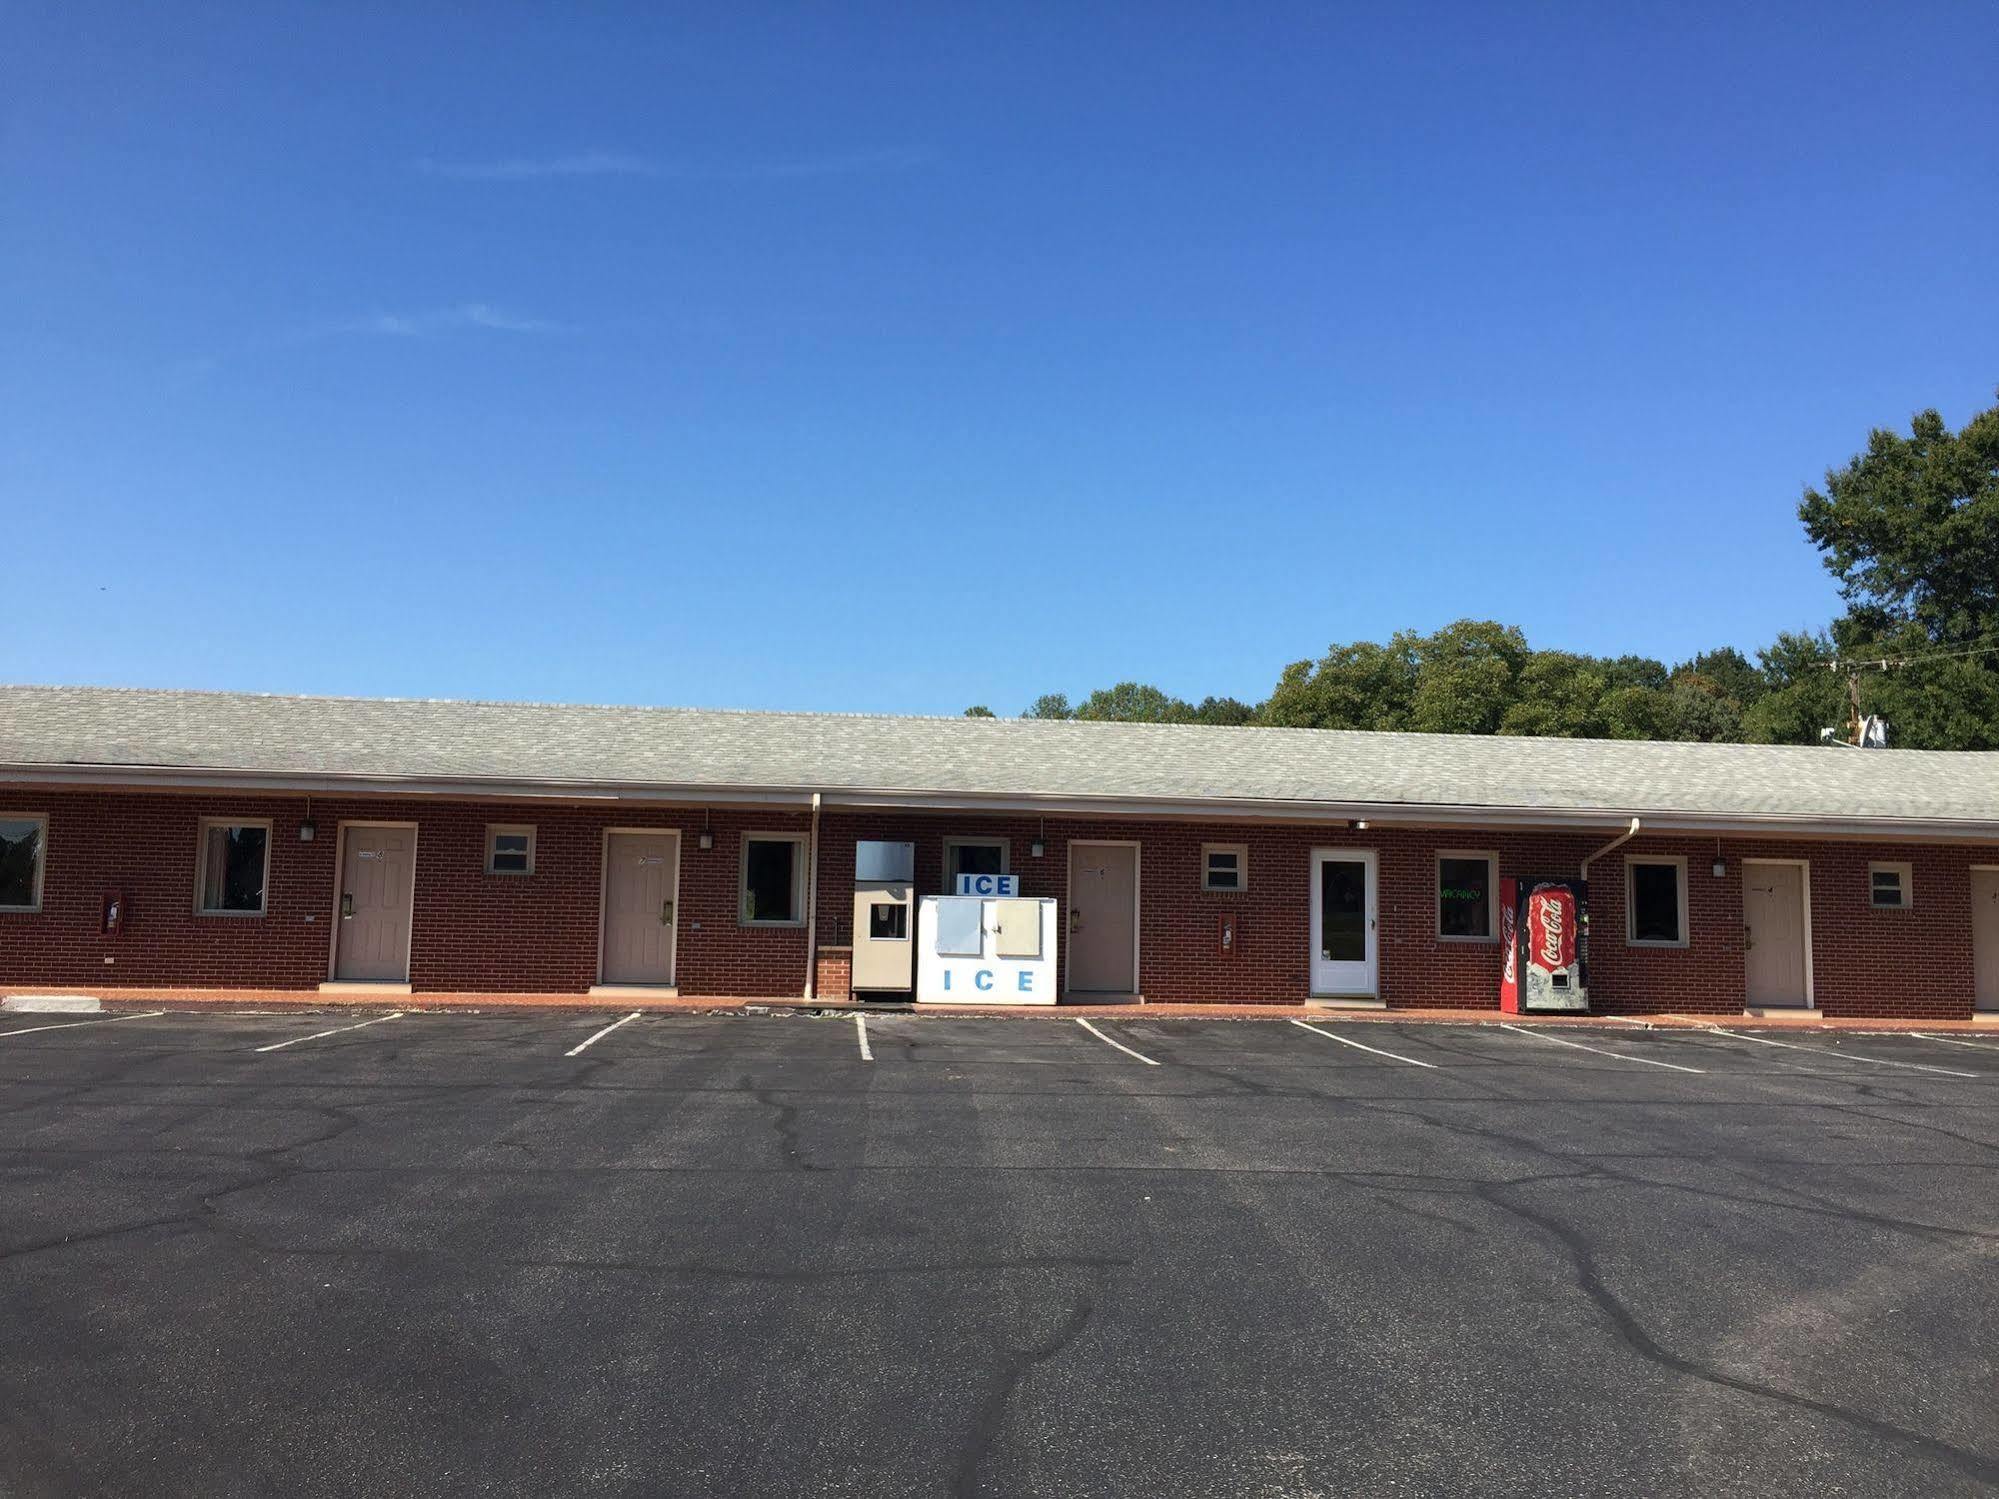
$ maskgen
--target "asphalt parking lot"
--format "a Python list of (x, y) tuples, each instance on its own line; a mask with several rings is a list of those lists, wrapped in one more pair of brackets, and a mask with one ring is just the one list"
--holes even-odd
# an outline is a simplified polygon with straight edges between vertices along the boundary
[(1533, 1034), (1487, 1025), (775, 1016), (447, 1015), (0, 1016), (0, 1493), (35, 1494), (547, 1493), (828, 1495), (1975, 1494), (1998, 1486), (1999, 1040), (1589, 1029)]

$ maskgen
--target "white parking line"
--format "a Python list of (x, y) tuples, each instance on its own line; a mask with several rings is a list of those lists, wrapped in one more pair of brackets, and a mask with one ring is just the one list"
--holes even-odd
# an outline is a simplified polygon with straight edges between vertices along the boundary
[(258, 1053), (274, 1051), (305, 1042), (355, 1030), (401, 1017), (402, 1011), (393, 1013), (349, 1026), (335, 1028), (310, 1035), (254, 1049)]
[(1086, 1019), (1077, 1016), (1076, 1023), (1110, 1046), (1135, 1058), (1148, 1065), (1157, 1066), (1162, 1064), (1111, 1038), (1100, 1031)]
[(1925, 1033), (1909, 1033), (1921, 1039), (1947, 1044), (1962, 1046), (1971, 1049), (1985, 1051), (1999, 1050), (1999, 1047), (1980, 1041), (1960, 1039)]
[(640, 1017), (643, 1012), (633, 1012), (618, 1020), (604, 1027), (564, 1054), (567, 1057), (573, 1057), (581, 1053), (596, 1042), (625, 1024)]
[(1293, 1018), (1291, 1023), (1316, 1035), (1367, 1052), (1425, 1069), (1438, 1070), (1437, 1065), (1366, 1045), (1330, 1031), (1321, 1030), (1309, 1023)]
[(867, 1034), (865, 1016), (857, 1013), (854, 1017), (860, 1056), (863, 1061), (872, 1062), (873, 1058)]
[(1874, 1057), (1867, 1055), (1785, 1042), (1730, 1031), (1711, 1025), (1708, 1030), (1715, 1034), (1774, 1047), (1797, 1050), (1849, 1060), (1865, 1062), (1964, 1078), (1978, 1078), (1980, 1074)]
[(1559, 1044), (1618, 1059), (1694, 1074), (1702, 1074), (1706, 1070), (1673, 1063), (1640, 1057), (1630, 1054), (1593, 1046), (1549, 1035), (1535, 1030), (1502, 1023), (1500, 1028), (1531, 1038)]
[(51, 1030), (145, 1018), (155, 1018), (168, 1012), (156, 1011), (105, 1017), (90, 1020), (72, 1021), (41, 1025), (0, 1032), (0, 1036), (22, 1035)]

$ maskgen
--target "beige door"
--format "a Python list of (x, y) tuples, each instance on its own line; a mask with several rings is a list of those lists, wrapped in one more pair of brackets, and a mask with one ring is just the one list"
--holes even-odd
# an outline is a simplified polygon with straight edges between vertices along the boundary
[(665, 986), (673, 984), (676, 920), (678, 837), (675, 833), (608, 833), (604, 870), (602, 983)]
[(1999, 868), (1971, 870), (1971, 879), (1975, 1005), (1979, 1011), (1999, 1011)]
[(408, 982), (416, 831), (409, 827), (350, 825), (344, 829), (334, 977), (338, 981), (400, 983)]
[(1068, 990), (1073, 993), (1133, 994), (1137, 993), (1136, 951), (1139, 850), (1135, 844), (1073, 843), (1069, 844)]
[(1743, 862), (1746, 987), (1747, 1001), (1752, 1006), (1804, 1006), (1810, 1003), (1806, 962), (1805, 870), (1796, 864)]

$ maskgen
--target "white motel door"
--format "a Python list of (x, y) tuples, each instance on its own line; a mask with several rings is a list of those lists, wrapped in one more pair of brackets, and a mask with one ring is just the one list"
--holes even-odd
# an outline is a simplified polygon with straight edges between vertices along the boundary
[(1310, 926), (1311, 956), (1311, 990), (1314, 996), (1372, 996), (1378, 993), (1377, 909), (1377, 854), (1374, 850), (1320, 849), (1313, 851)]
[(1074, 993), (1125, 995), (1138, 993), (1137, 960), (1139, 848), (1134, 844), (1076, 842), (1069, 844), (1069, 892), (1068, 991)]
[(336, 945), (335, 979), (350, 982), (404, 983), (408, 981), (412, 909), (415, 830), (405, 827), (350, 825), (345, 828)]
[(1743, 861), (1746, 998), (1752, 1007), (1809, 1005), (1806, 962), (1804, 872), (1799, 865)]
[(602, 983), (667, 986), (673, 983), (675, 944), (678, 844), (676, 833), (612, 833), (606, 836)]
[(1971, 871), (1973, 946), (1976, 1010), (1983, 1012), (1999, 1012), (1999, 868), (1978, 868)]

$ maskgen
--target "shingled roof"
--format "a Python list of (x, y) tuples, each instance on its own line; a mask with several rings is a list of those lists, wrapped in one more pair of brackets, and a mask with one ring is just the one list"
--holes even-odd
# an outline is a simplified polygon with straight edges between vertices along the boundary
[(1999, 839), (1999, 752), (1956, 753), (1026, 720), (866, 716), (427, 700), (379, 700), (124, 689), (0, 686), (0, 780), (318, 789), (335, 787), (498, 795), (578, 795), (681, 800), (804, 800), (819, 791), (830, 805), (1016, 806), (1056, 810), (1330, 817), (1374, 816), (1539, 824), (1617, 823), (1636, 815), (1661, 828), (1749, 824)]

